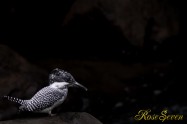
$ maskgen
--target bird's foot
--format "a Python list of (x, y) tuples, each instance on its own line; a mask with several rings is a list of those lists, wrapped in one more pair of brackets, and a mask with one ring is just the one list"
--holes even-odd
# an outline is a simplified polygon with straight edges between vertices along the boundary
[(53, 114), (51, 111), (48, 113), (51, 117), (56, 116), (56, 114)]

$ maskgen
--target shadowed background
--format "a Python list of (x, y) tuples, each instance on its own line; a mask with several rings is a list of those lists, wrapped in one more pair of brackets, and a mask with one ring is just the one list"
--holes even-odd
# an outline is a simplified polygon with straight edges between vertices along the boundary
[[(104, 123), (112, 123), (121, 124), (127, 122), (134, 122), (133, 117), (140, 109), (151, 109), (159, 113), (162, 109), (167, 108), (173, 114), (186, 113), (186, 104), (184, 97), (186, 93), (184, 73), (184, 51), (185, 53), (184, 43), (186, 40), (186, 24), (185, 7), (183, 1), (171, 0), (122, 0), (124, 1), (116, 0), (64, 0), (60, 2), (21, 2), (9, 1), (0, 4), (0, 12), (1, 16), (0, 29), (0, 84), (1, 88), (0, 95), (6, 95), (8, 94), (22, 98), (29, 98), (39, 89), (47, 84), (48, 80), (48, 73), (56, 67), (64, 69), (70, 72), (75, 78), (79, 82), (87, 87), (90, 91), (86, 92), (79, 89), (70, 89), (70, 93), (69, 97), (59, 111), (85, 111), (92, 114)], [(13, 105), (8, 106), (3, 104), (1, 108), (8, 113)]]

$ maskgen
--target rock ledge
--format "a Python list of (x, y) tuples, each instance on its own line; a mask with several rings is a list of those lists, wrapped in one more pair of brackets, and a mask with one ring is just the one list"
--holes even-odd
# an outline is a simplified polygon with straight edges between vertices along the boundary
[(66, 113), (65, 113), (51, 117), (47, 116), (47, 117), (28, 118), (11, 120), (3, 121), (0, 122), (2, 124), (102, 124), (101, 122), (91, 115), (87, 113), (83, 112), (82, 113), (76, 112), (68, 112)]

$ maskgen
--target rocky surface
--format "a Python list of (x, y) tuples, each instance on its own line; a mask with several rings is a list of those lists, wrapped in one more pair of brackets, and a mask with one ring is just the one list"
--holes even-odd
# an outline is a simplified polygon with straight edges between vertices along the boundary
[(25, 118), (13, 120), (3, 121), (0, 122), (2, 124), (102, 124), (101, 122), (91, 115), (87, 113), (82, 113), (70, 112), (68, 113), (63, 113), (63, 114), (51, 117), (45, 117)]
[[(26, 60), (14, 51), (6, 46), (0, 44), (0, 96), (7, 95), (15, 96), (16, 97), (25, 99), (29, 98), (39, 89), (45, 85), (46, 85), (48, 76), (46, 72), (46, 71), (43, 70), (31, 64)], [(15, 105), (11, 105), (11, 103), (9, 102), (5, 102), (1, 101), (0, 104), (0, 119), (5, 118), (2, 116), (8, 116), (12, 113), (16, 112)]]

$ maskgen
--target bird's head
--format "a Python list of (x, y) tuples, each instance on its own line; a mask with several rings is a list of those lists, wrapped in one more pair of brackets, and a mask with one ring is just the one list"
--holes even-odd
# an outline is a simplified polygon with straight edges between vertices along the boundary
[(60, 88), (61, 86), (61, 88), (64, 87), (80, 87), (87, 91), (87, 88), (77, 82), (71, 74), (66, 71), (65, 71), (61, 69), (55, 68), (57, 69), (52, 70), (52, 71), (49, 76), (49, 84), (52, 85), (52, 84), (55, 85)]

